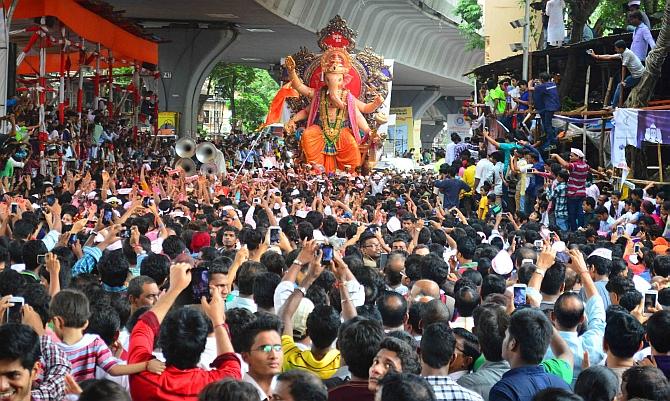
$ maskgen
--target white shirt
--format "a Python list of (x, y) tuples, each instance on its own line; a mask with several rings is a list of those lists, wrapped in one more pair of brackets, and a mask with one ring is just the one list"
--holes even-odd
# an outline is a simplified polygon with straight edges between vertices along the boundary
[[(622, 216), (623, 211), (625, 206), (625, 202), (619, 201), (615, 215), (613, 216), (616, 220), (617, 219)], [(612, 215), (611, 214), (611, 209), (612, 205), (611, 201), (609, 201), (604, 204), (604, 207), (608, 210), (608, 214)]]
[(476, 165), (475, 178), (480, 180), (478, 185), (476, 189), (477, 192), (480, 192), (484, 182), (491, 177), (494, 169), (494, 165), (488, 158), (484, 158), (479, 161)]
[(453, 163), (455, 156), (454, 152), (456, 144), (452, 142), (451, 142), (446, 145), (446, 152), (445, 161), (449, 166)]
[(600, 194), (600, 192), (599, 188), (596, 184), (592, 184), (592, 185), (586, 188), (586, 196), (593, 198), (596, 202), (598, 198)]
[[(257, 389), (259, 397), (259, 401), (262, 401), (268, 399), (273, 395), (271, 394), (265, 394), (264, 390), (260, 387), (258, 383), (247, 373), (245, 373), (242, 379), (242, 381), (246, 382), (251, 384)], [(274, 388), (276, 384), (276, 377), (273, 377), (273, 379), (271, 385), (271, 393)]]

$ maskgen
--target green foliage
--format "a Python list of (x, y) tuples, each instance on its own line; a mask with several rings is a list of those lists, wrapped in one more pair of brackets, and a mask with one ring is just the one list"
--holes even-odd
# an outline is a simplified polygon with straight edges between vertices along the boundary
[(130, 76), (116, 77), (116, 75), (114, 79), (114, 83), (119, 85), (126, 86), (132, 82), (132, 75), (134, 71), (134, 67), (120, 67), (118, 68), (113, 68), (113, 74), (115, 75), (130, 74)]
[(266, 70), (241, 65), (218, 63), (210, 75), (210, 81), (215, 90), (220, 89), (220, 96), (228, 101), (232, 113), (231, 120), (236, 121), (240, 120), (245, 131), (253, 131), (263, 122), (268, 110), (269, 105), (279, 87)]
[(484, 39), (479, 33), (482, 27), (483, 10), (476, 0), (459, 0), (455, 12), (463, 21), (459, 24), (458, 28), (462, 36), (468, 40), (467, 49), (484, 49)]
[[(611, 34), (613, 29), (624, 27), (627, 23), (622, 7), (623, 1), (617, 0), (600, 0), (598, 7), (593, 14), (591, 18), (591, 27), (598, 21), (601, 29), (604, 34)], [(653, 20), (655, 16), (658, 23), (661, 16), (660, 12), (664, 9), (666, 0), (647, 0), (642, 2), (642, 10), (646, 12), (649, 18)]]

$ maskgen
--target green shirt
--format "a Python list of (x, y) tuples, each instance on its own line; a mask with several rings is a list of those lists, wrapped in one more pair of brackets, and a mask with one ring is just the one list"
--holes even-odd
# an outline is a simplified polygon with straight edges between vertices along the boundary
[[(506, 100), (507, 98), (505, 93), (502, 88), (498, 85), (495, 89), (489, 91), (485, 98), (485, 101), (495, 105), (496, 109), (492, 111), (494, 111), (498, 114), (502, 114), (506, 111), (507, 105)], [(497, 106), (495, 104), (497, 100)]]
[(94, 127), (92, 139), (93, 139), (93, 145), (98, 145), (103, 132), (103, 128), (101, 124), (96, 124)]
[(509, 168), (511, 156), (512, 151), (515, 149), (521, 149), (524, 147), (515, 143), (510, 143), (504, 142), (499, 144), (500, 145), (500, 149), (503, 153), (504, 157), (504, 167), (503, 174), (506, 174)]

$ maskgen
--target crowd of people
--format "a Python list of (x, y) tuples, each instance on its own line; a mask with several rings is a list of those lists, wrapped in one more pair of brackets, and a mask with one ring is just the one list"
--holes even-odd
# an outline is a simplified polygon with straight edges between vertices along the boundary
[[(589, 164), (581, 150), (563, 147), (552, 137), (539, 142), (518, 128), (500, 136), (479, 128), (468, 142), (455, 135), (445, 148), (422, 154), (424, 161), (435, 161), (435, 170), (400, 171), (346, 171), (325, 175), (320, 167), (295, 161), (282, 139), (266, 137), (227, 147), (229, 173), (187, 176), (173, 165), (175, 157), (171, 146), (126, 128), (126, 123), (92, 111), (83, 123), (58, 124), (48, 111), (46, 137), (35, 120), (36, 113), (18, 101), (0, 161), (3, 196), (0, 213), (0, 401), (60, 401), (66, 399), (105, 401), (201, 400), (390, 401), (423, 400), (558, 401), (670, 400), (670, 287), (670, 219), (670, 192), (659, 186), (628, 189)], [(528, 98), (525, 87), (514, 99), (521, 108)], [(545, 75), (534, 91), (552, 91)]]

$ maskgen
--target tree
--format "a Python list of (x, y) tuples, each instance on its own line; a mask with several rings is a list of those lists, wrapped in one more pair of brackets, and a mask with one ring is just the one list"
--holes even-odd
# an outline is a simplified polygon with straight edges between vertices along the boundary
[(270, 76), (266, 70), (256, 69), (256, 78), (246, 89), (243, 93), (240, 93), (237, 110), (237, 114), (247, 132), (256, 130), (263, 122), (268, 112), (269, 105), (277, 91), (279, 90), (279, 86)]
[(484, 39), (479, 33), (482, 27), (482, 23), (483, 11), (477, 0), (459, 0), (458, 4), (454, 11), (462, 20), (462, 24), (459, 24), (458, 28), (462, 36), (468, 40), (467, 49), (484, 49)]
[(637, 108), (646, 106), (653, 95), (657, 83), (661, 76), (662, 68), (670, 48), (670, 2), (666, 4), (663, 16), (661, 29), (656, 42), (656, 47), (649, 52), (645, 64), (645, 71), (640, 82), (631, 92), (626, 102), (626, 107), (633, 107)]
[(241, 65), (218, 63), (209, 76), (208, 93), (210, 93), (212, 85), (221, 91), (220, 96), (229, 102), (232, 122), (241, 121), (245, 131), (253, 131), (262, 123), (268, 111), (268, 107), (279, 87), (266, 70)]
[(242, 65), (222, 63), (218, 63), (214, 68), (210, 75), (210, 84), (208, 87), (208, 94), (212, 83), (221, 91), (219, 95), (224, 99), (228, 99), (232, 116), (231, 119), (233, 122), (237, 121), (236, 98), (236, 94), (240, 91), (244, 91), (256, 78), (256, 69)]
[[(623, 9), (623, 2), (620, 0), (601, 0), (596, 10), (593, 15), (595, 22), (592, 19), (594, 31), (599, 35), (607, 34), (611, 33), (614, 28), (620, 28), (627, 25), (626, 15)], [(642, 9), (654, 23), (653, 18), (657, 17), (657, 13), (662, 12), (666, 4), (666, 0), (642, 0)]]
[[(645, 70), (639, 84), (632, 90), (625, 103), (626, 107), (637, 108), (646, 106), (653, 95), (657, 83), (661, 76), (662, 68), (670, 48), (670, 1), (665, 6), (662, 21), (661, 29), (658, 37), (656, 41), (656, 47), (648, 53), (645, 64)], [(632, 166), (631, 173), (637, 177), (643, 179), (647, 178), (646, 159), (642, 153), (642, 150), (635, 147), (630, 146), (626, 148), (629, 153)]]
[[(572, 23), (570, 38), (570, 43), (577, 43), (582, 41), (584, 27), (589, 18), (597, 7), (600, 0), (566, 0), (566, 5), (568, 9), (568, 16)], [(562, 74), (564, 82), (568, 83), (575, 82), (578, 71), (577, 68), (577, 63), (579, 55), (575, 52), (571, 52), (568, 57), (565, 69)], [(574, 85), (560, 85), (559, 90), (559, 94), (561, 98), (568, 97)]]

